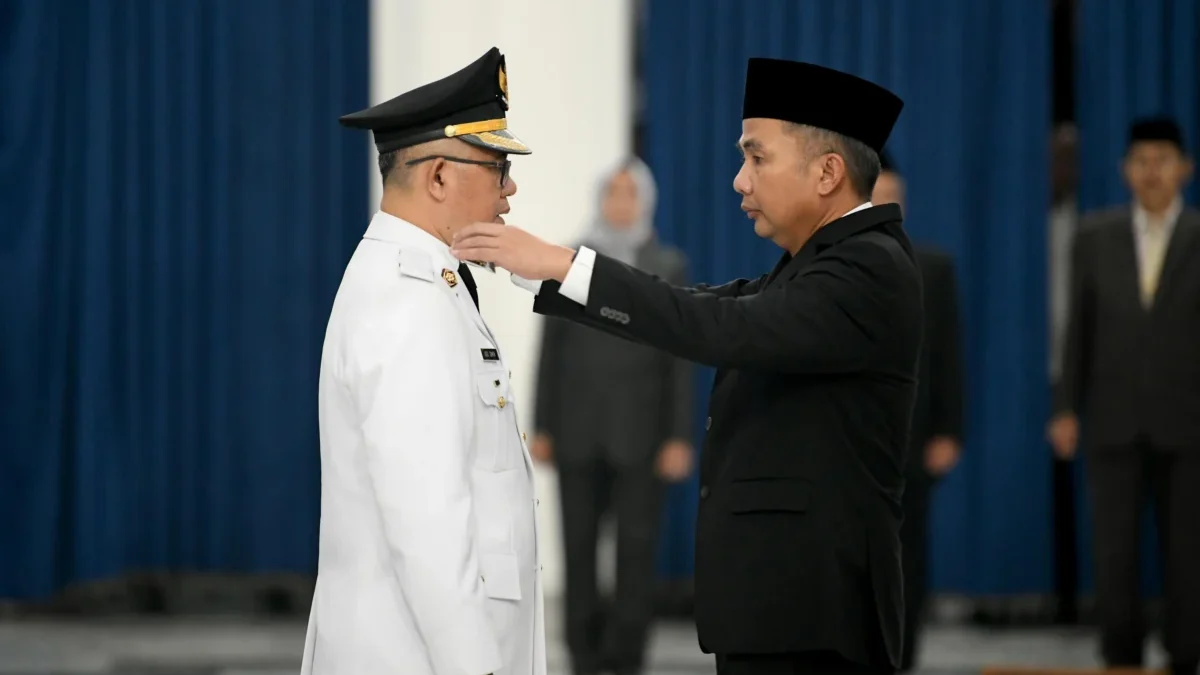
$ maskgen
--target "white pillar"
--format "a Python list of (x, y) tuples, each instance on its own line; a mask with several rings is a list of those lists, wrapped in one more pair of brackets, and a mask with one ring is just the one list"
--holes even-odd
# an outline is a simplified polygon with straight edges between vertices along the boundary
[[(372, 53), (371, 101), (372, 105), (463, 68), (495, 45), (505, 55), (510, 96), (509, 129), (533, 148), (532, 156), (514, 156), (512, 174), (519, 187), (506, 220), (557, 243), (572, 243), (596, 210), (596, 179), (630, 151), (633, 105), (631, 0), (372, 0)], [(513, 373), (515, 396), (522, 428), (531, 431), (541, 318), (531, 313), (532, 296), (510, 284), (507, 272), (477, 274), (483, 312)], [(559, 595), (564, 580), (556, 478), (552, 469), (542, 467), (536, 477), (541, 503), (539, 518), (547, 595)], [(371, 157), (372, 213), (377, 208), (381, 187), (373, 153)]]

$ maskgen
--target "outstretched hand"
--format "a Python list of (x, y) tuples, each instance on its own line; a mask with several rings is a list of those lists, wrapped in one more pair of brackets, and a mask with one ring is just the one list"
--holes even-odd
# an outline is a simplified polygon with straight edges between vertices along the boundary
[(455, 234), (452, 245), (452, 255), (461, 260), (493, 263), (520, 277), (533, 281), (551, 279), (562, 282), (571, 266), (574, 250), (549, 243), (518, 227), (496, 223), (477, 222), (465, 227)]

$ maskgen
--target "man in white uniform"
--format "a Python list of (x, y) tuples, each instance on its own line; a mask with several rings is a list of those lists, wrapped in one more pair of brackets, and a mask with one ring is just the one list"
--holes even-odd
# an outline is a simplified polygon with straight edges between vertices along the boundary
[(470, 269), (451, 255), (448, 243), (458, 229), (476, 220), (500, 222), (517, 185), (509, 176), (508, 153), (529, 154), (529, 148), (506, 131), (507, 77), (503, 56), (495, 47), (468, 68), (379, 105), (341, 118), (343, 125), (373, 131), (385, 183), (381, 205), (347, 267), (328, 322), (320, 373), (319, 402), (322, 472), (322, 507), (318, 579), (308, 626), (302, 669), (303, 675), (544, 675), (546, 669), (542, 588), (535, 527), (532, 467), (516, 417), (503, 354), (478, 311), (478, 298)]

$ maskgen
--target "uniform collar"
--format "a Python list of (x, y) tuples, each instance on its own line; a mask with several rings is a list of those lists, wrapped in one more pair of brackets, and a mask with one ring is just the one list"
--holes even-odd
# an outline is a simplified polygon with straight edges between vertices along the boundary
[(374, 216), (362, 238), (396, 244), (405, 249), (416, 249), (429, 254), (438, 266), (456, 270), (460, 262), (451, 254), (449, 246), (426, 231), (405, 220), (379, 210)]

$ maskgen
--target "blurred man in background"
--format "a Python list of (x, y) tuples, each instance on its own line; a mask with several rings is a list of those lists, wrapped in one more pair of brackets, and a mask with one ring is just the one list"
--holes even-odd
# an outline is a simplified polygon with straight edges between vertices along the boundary
[(845, 73), (805, 63), (754, 58), (747, 67), (740, 146), (744, 161), (733, 182), (756, 233), (786, 250), (773, 270), (755, 280), (740, 279), (720, 286), (680, 288), (582, 245), (578, 251), (550, 244), (519, 228), (479, 222), (458, 232), (453, 250), (460, 259), (491, 261), (512, 272), (516, 283), (536, 293), (535, 312), (564, 318), (716, 368), (701, 467), (700, 503), (696, 529), (695, 611), (700, 648), (715, 655), (720, 675), (783, 673), (892, 673), (900, 662), (904, 609), (899, 536), (905, 455), (914, 400), (923, 318), (919, 271), (897, 205), (873, 206), (869, 200), (880, 169), (879, 156), (904, 103), (887, 89)]
[[(589, 675), (607, 670), (626, 675), (641, 672), (653, 610), (655, 570), (663, 481), (682, 481), (691, 471), (692, 365), (659, 350), (625, 341), (596, 330), (551, 317), (545, 320), (538, 376), (536, 427), (539, 431), (530, 449), (536, 459), (555, 462), (560, 484), (566, 566), (566, 637), (576, 675)], [(601, 180), (598, 215), (583, 239), (584, 245), (677, 284), (686, 283), (686, 260), (681, 252), (658, 241), (653, 228), (656, 188), (649, 167), (634, 157)], [(615, 597), (609, 610), (602, 607), (597, 588), (597, 542), (603, 515), (611, 509), (617, 524)]]
[(1164, 566), (1165, 622), (1162, 639), (1176, 675), (1195, 675), (1200, 659), (1200, 380), (1200, 218), (1200, 212), (1182, 205), (1182, 189), (1193, 171), (1178, 124), (1168, 119), (1144, 119), (1132, 125), (1123, 171), (1135, 204), (1087, 216), (1082, 223), (1073, 247), (1069, 317), (1054, 416), (1049, 428), (1050, 439), (1059, 457), (1073, 457), (1081, 436), (1088, 450), (1087, 477), (1093, 508), (1096, 581), (1103, 657), (1108, 666), (1139, 666), (1143, 663), (1145, 633), (1139, 571), (1140, 528), (1146, 498), (1153, 500)]
[[(1062, 368), (1062, 353), (1069, 313), (1071, 248), (1078, 224), (1077, 186), (1078, 182), (1078, 147), (1077, 130), (1072, 123), (1063, 123), (1056, 127), (1051, 139), (1051, 208), (1048, 219), (1047, 247), (1048, 317), (1050, 329), (1048, 354), (1050, 382), (1053, 390), (1058, 389)], [(1060, 623), (1073, 624), (1078, 620), (1078, 549), (1075, 469), (1070, 459), (1051, 452), (1054, 502), (1053, 509), (1055, 595), (1054, 620)]]
[[(908, 671), (914, 668), (927, 599), (930, 501), (935, 483), (956, 465), (960, 457), (962, 441), (964, 380), (961, 358), (960, 330), (956, 278), (952, 259), (948, 255), (928, 247), (915, 247), (922, 275), (925, 318), (918, 378), (918, 388), (905, 472), (906, 484), (903, 498), (904, 520), (901, 529), (902, 556), (905, 584), (905, 630), (900, 671)], [(872, 196), (872, 203), (905, 205), (905, 181), (889, 155), (882, 154), (881, 171)]]
[(504, 58), (495, 48), (458, 73), (342, 119), (345, 126), (373, 131), (384, 187), (381, 206), (348, 264), (331, 312), (321, 362), (319, 397), (322, 491), (318, 578), (309, 621), (302, 670), (305, 675), (402, 673), (406, 675), (543, 675), (546, 671), (541, 579), (538, 565), (532, 472), (518, 428), (504, 360), (478, 310), (478, 296), (470, 270), (451, 255), (448, 243), (457, 230), (475, 220), (500, 221), (517, 186), (509, 176), (509, 153), (528, 154), (530, 149), (506, 131), (507, 81)]

